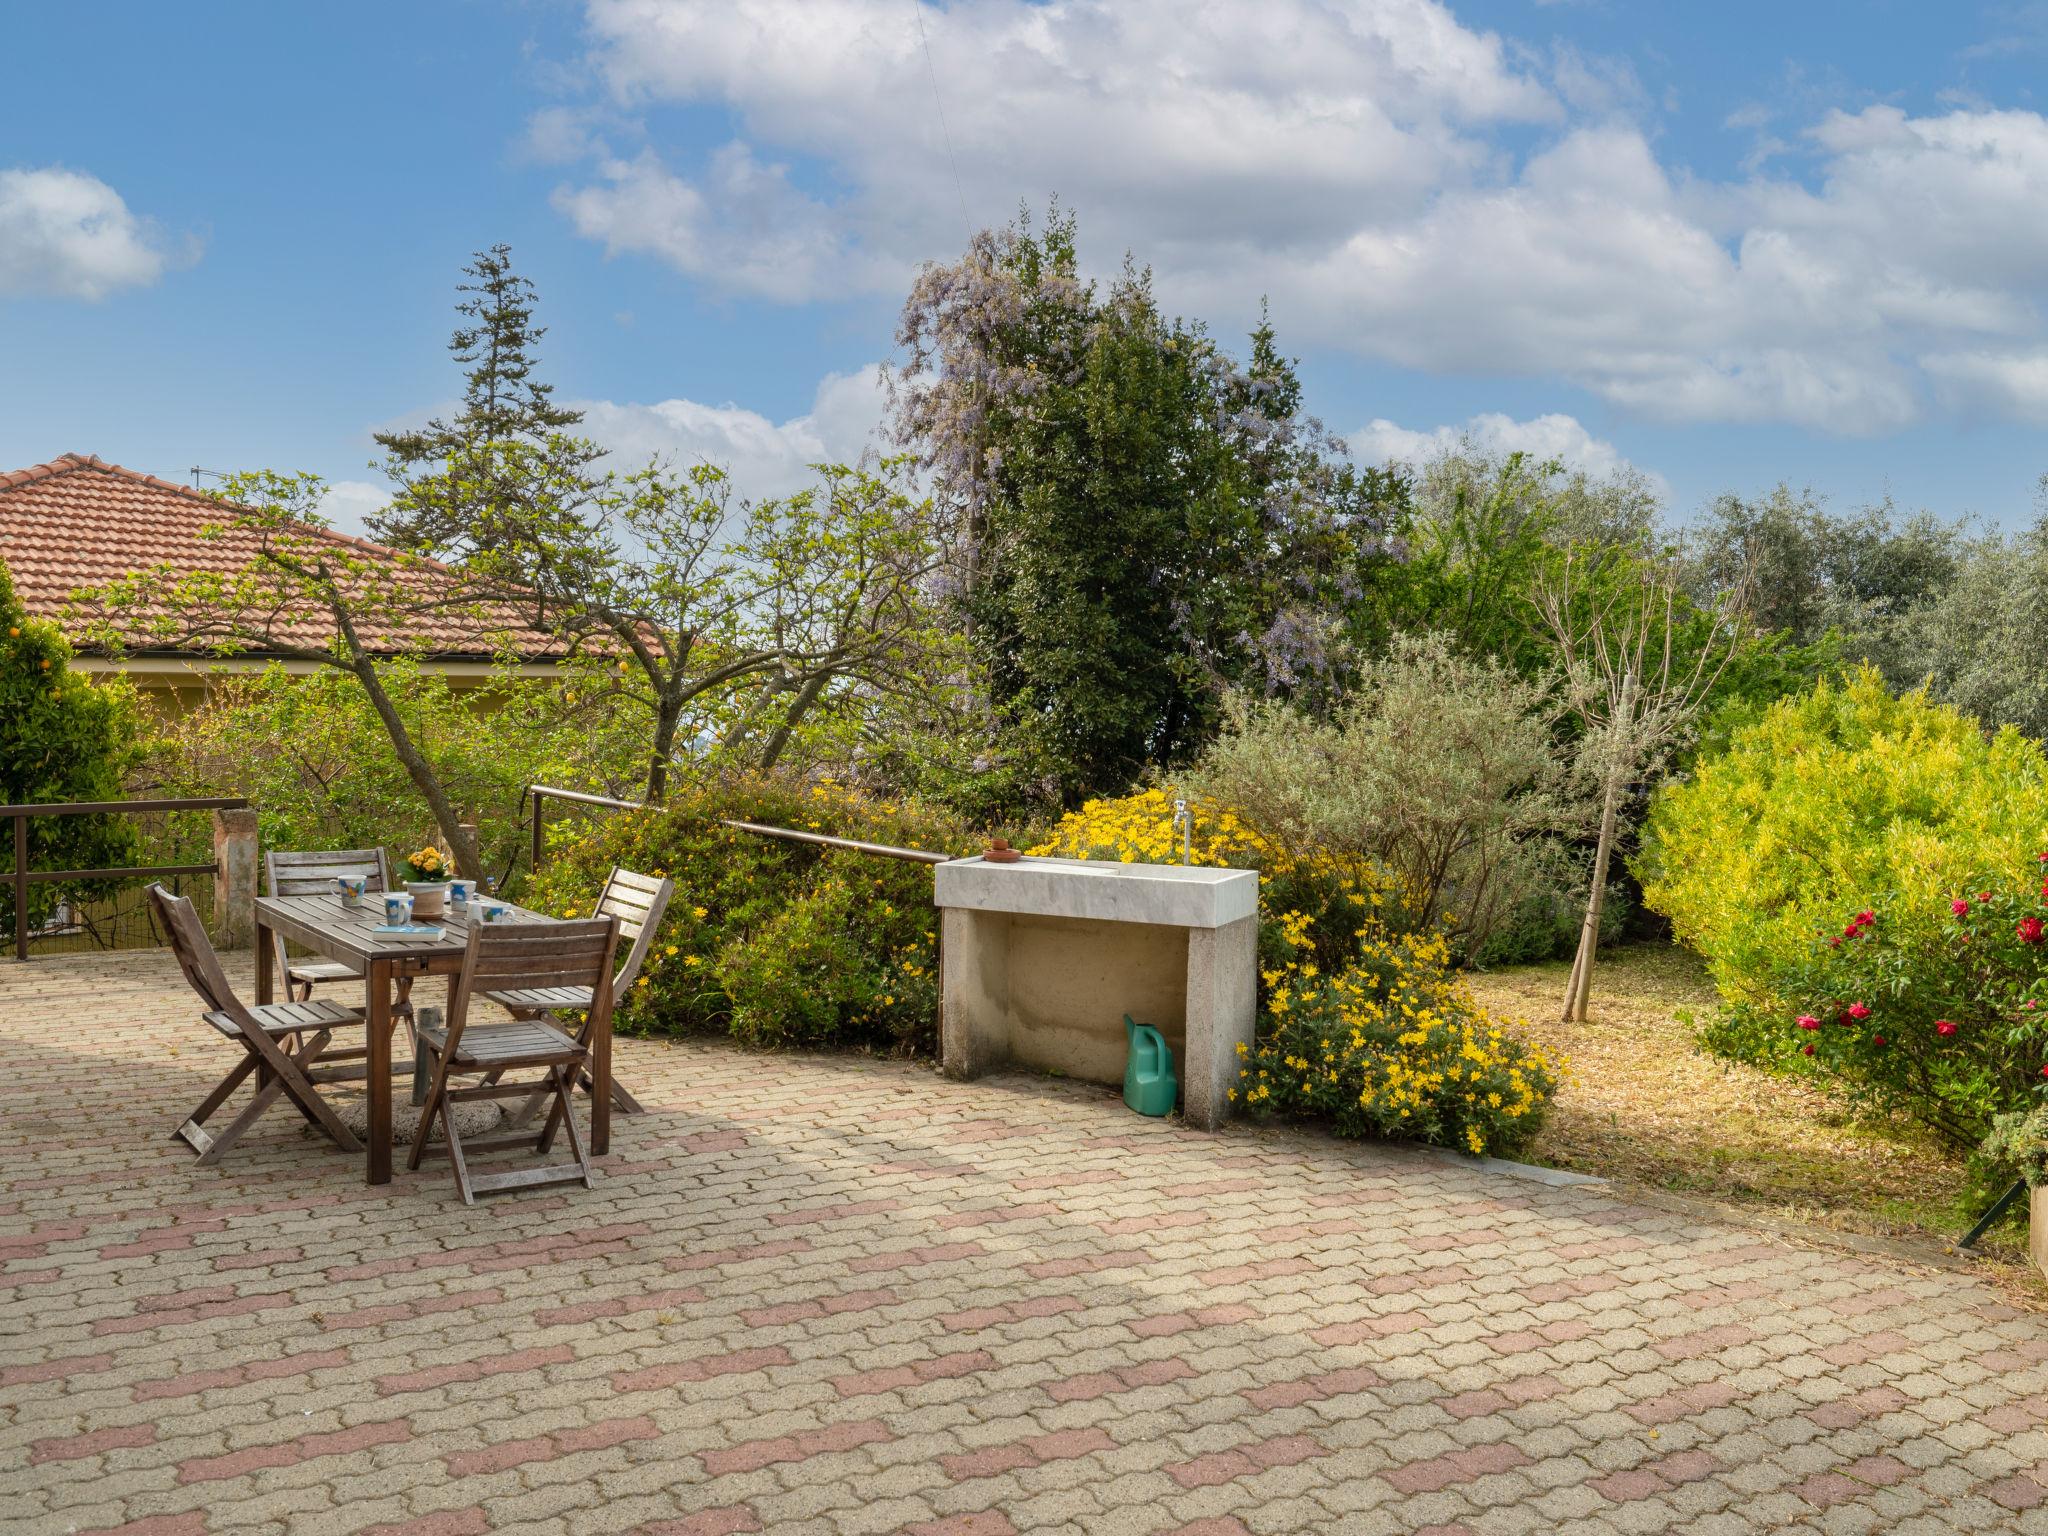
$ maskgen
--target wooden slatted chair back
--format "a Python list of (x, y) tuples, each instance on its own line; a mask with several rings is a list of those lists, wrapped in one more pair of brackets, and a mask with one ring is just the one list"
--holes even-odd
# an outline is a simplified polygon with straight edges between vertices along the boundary
[(381, 894), (390, 887), (386, 853), (381, 847), (370, 849), (311, 851), (270, 850), (265, 856), (267, 895), (278, 897), (334, 893), (337, 878), (364, 878), (366, 892)]
[(451, 995), (444, 1056), (454, 1060), (473, 997), (488, 993), (558, 987), (588, 988), (593, 998), (591, 1019), (609, 1021), (613, 1001), (612, 968), (619, 935), (618, 919), (608, 916), (561, 922), (476, 924), (471, 927), (463, 967)]
[(149, 886), (150, 898), (184, 976), (210, 1012), (223, 1012), (234, 1018), (238, 1024), (250, 1025), (251, 1020), (229, 982), (211, 942), (190, 900), (171, 892), (159, 883)]
[(655, 878), (614, 866), (607, 880), (596, 907), (596, 914), (618, 918), (621, 938), (628, 946), (625, 959), (614, 979), (614, 996), (623, 995), (638, 974), (653, 943), (674, 891), (673, 879)]

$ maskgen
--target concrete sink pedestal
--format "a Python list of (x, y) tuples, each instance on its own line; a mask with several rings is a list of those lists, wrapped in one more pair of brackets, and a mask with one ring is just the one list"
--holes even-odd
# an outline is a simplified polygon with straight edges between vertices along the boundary
[(1187, 1123), (1212, 1131), (1224, 1123), (1240, 1065), (1237, 1047), (1252, 1041), (1256, 1010), (1258, 877), (1256, 871), (1046, 858), (994, 865), (976, 857), (935, 866), (935, 898), (943, 923), (942, 1064), (949, 1076), (968, 1080), (1011, 1063), (1094, 1082), (1121, 1086), (1127, 1052), (1123, 1015), (1158, 1028), (1173, 1047)]

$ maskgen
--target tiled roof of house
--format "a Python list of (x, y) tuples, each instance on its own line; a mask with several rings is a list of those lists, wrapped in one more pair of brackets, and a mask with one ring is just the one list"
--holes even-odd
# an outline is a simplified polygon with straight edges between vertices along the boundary
[[(133, 471), (91, 456), (74, 453), (0, 476), (0, 555), (28, 612), (65, 621), (76, 637), (78, 624), (65, 618), (73, 594), (166, 563), (177, 572), (210, 571), (233, 574), (245, 568), (258, 549), (255, 532), (230, 528), (209, 539), (201, 530), (226, 524), (232, 511), (194, 488)], [(560, 640), (503, 618), (490, 626), (456, 614), (431, 614), (409, 621), (407, 633), (370, 637), (372, 649), (444, 658), (489, 656), (495, 627), (525, 659), (544, 660), (564, 654)], [(273, 626), (281, 644), (321, 647), (332, 637), (326, 614), (314, 611)], [(313, 533), (356, 558), (400, 558), (389, 548), (325, 529)], [(160, 648), (160, 644), (137, 637), (133, 650)]]

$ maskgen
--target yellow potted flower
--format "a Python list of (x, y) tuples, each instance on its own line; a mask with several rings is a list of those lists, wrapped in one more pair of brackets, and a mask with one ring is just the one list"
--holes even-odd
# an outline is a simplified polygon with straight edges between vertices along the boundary
[(414, 897), (413, 912), (416, 917), (438, 917), (444, 913), (450, 875), (449, 860), (436, 846), (427, 845), (404, 856), (402, 861), (408, 890)]

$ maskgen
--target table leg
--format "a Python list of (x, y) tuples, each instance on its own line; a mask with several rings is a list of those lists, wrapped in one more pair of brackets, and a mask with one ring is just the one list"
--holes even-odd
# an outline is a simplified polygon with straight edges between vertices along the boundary
[(255, 997), (259, 1006), (274, 1002), (276, 941), (273, 932), (263, 921), (259, 912), (255, 930)]
[(389, 962), (372, 961), (367, 978), (368, 1010), (366, 1025), (366, 1092), (369, 1111), (367, 1134), (367, 1183), (374, 1185), (388, 1184), (392, 1177), (392, 1101), (391, 1040), (394, 1023), (392, 1007), (393, 977)]
[(611, 1056), (612, 1034), (608, 1008), (591, 1033), (591, 1148), (593, 1157), (608, 1154), (612, 1107), (612, 1083)]

